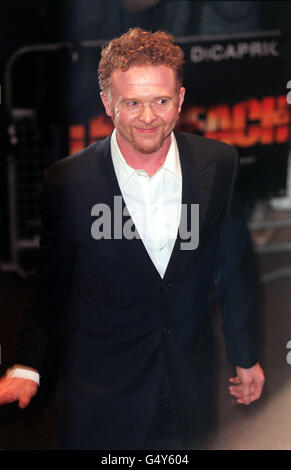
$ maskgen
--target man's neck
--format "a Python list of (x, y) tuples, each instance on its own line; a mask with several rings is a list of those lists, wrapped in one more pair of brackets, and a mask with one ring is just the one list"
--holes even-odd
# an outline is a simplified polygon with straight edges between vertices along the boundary
[(157, 151), (153, 153), (149, 154), (143, 153), (135, 149), (128, 143), (123, 139), (119, 137), (117, 132), (116, 137), (119, 148), (124, 158), (128, 165), (135, 169), (142, 169), (150, 176), (157, 172), (157, 171), (163, 164), (166, 158), (171, 145), (171, 136), (168, 136), (163, 143), (162, 147)]

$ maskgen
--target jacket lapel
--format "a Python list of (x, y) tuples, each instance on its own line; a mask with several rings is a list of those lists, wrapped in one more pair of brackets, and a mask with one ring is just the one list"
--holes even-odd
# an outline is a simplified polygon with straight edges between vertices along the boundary
[[(115, 172), (111, 156), (110, 143), (110, 134), (105, 140), (92, 145), (96, 146), (85, 166), (83, 177), (79, 182), (78, 189), (90, 209), (90, 214), (93, 206), (98, 203), (106, 204), (110, 209), (113, 218), (114, 210), (114, 201), (117, 196), (121, 202), (121, 206), (122, 214), (126, 205), (121, 192)], [(118, 258), (121, 249), (125, 253), (128, 260), (136, 270), (145, 274), (151, 279), (155, 276), (159, 280), (160, 276), (145, 248), (143, 243), (140, 237), (129, 240), (124, 237), (119, 240), (114, 240), (114, 243), (110, 244), (110, 249), (115, 251)], [(128, 216), (122, 220), (125, 221), (132, 227), (134, 227), (134, 223), (131, 217)], [(112, 238), (114, 229), (112, 227)]]
[[(177, 132), (175, 134), (179, 151), (182, 175), (182, 209), (187, 216), (187, 231), (190, 237), (191, 230), (199, 235), (198, 246), (208, 220), (207, 216), (213, 184), (215, 179), (216, 163), (208, 164), (204, 163), (199, 157), (199, 145), (194, 145), (189, 143), (187, 137), (181, 133)], [(183, 220), (181, 219), (176, 241), (174, 247), (164, 278), (166, 280), (170, 278), (174, 273), (184, 262), (189, 257), (196, 253), (197, 249), (185, 249), (185, 247), (190, 247), (190, 240), (185, 240), (183, 233), (185, 233), (185, 225), (182, 226)], [(196, 219), (191, 218), (191, 204), (197, 204), (199, 207), (199, 227), (193, 227), (193, 224), (197, 223)]]

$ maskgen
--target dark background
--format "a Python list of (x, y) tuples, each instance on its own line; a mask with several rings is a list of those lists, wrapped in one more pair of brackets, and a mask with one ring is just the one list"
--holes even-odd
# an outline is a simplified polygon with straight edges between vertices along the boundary
[[(291, 2), (269, 1), (199, 1), (151, 0), (145, 1), (111, 0), (5, 0), (1, 2), (0, 17), (0, 80), (1, 86), (0, 131), (0, 260), (9, 258), (9, 212), (7, 206), (7, 156), (13, 149), (8, 134), (11, 118), (7, 109), (7, 91), (5, 87), (5, 72), (9, 58), (18, 50), (26, 45), (47, 44), (69, 41), (75, 43), (78, 52), (78, 41), (107, 40), (126, 32), (130, 27), (138, 26), (153, 31), (160, 29), (166, 30), (176, 37), (254, 33), (277, 30), (283, 34), (279, 52), (288, 67), (291, 63)], [(239, 409), (229, 406), (226, 385), (229, 370), (225, 364), (223, 344), (217, 332), (217, 342), (220, 350), (217, 358), (217, 402), (221, 402), (219, 408), (218, 425), (223, 422), (223, 430), (220, 440), (212, 448), (258, 448), (261, 444), (270, 449), (280, 431), (286, 438), (287, 432), (281, 429), (279, 419), (283, 420), (288, 410), (288, 403), (282, 400), (271, 415), (272, 404), (288, 380), (289, 369), (285, 359), (286, 343), (290, 336), (290, 283), (288, 277), (270, 286), (264, 286), (260, 294), (262, 331), (261, 335), (262, 362), (269, 377), (264, 399), (253, 410)], [(41, 185), (41, 169), (34, 163), (41, 159), (43, 167), (66, 153), (67, 145), (59, 129), (75, 111), (79, 119), (82, 106), (82, 96), (77, 96), (72, 92), (65, 96), (60, 90), (64, 87), (75, 89), (68, 81), (68, 68), (71, 63), (71, 50), (66, 53), (62, 51), (60, 59), (52, 60), (50, 66), (40, 58), (33, 78), (21, 61), (16, 69), (16, 85), (13, 96), (21, 107), (30, 107), (32, 95), (35, 100), (33, 104), (39, 118), (36, 129), (34, 121), (27, 120), (29, 126), (23, 141), (20, 127), (17, 154), (20, 170), (36, 175), (39, 186), (34, 190), (37, 195)], [(55, 411), (55, 382), (49, 378), (42, 378), (41, 391), (27, 410), (19, 410), (16, 404), (2, 407), (0, 411), (0, 449), (57, 449)], [(26, 280), (15, 274), (3, 274), (0, 269), (0, 312), (1, 375), (13, 359), (15, 335), (29, 290)], [(261, 275), (281, 266), (287, 261), (291, 263), (290, 252), (266, 255), (258, 258), (258, 270)], [(23, 208), (20, 223), (20, 232), (26, 221), (25, 207), (35, 205), (35, 213), (39, 210), (38, 203), (25, 200), (26, 188), (20, 188), (19, 205)], [(21, 158), (26, 158), (25, 153), (27, 141), (30, 149), (32, 166), (21, 168)], [(85, 84), (93, 79), (84, 72), (76, 78)], [(39, 141), (44, 142), (44, 146), (33, 154), (32, 150)], [(34, 267), (34, 255), (27, 262), (30, 269)], [(258, 437), (255, 429), (262, 430), (267, 435)], [(61, 88), (55, 89), (56, 77), (62, 84)], [(96, 102), (98, 91), (96, 78)], [(274, 437), (266, 433), (274, 431)]]

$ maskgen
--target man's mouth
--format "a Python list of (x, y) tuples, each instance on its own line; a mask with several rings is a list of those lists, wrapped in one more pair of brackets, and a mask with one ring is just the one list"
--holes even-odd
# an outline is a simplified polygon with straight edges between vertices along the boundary
[(151, 134), (157, 131), (159, 127), (157, 126), (158, 127), (146, 128), (134, 128), (139, 132), (145, 134)]

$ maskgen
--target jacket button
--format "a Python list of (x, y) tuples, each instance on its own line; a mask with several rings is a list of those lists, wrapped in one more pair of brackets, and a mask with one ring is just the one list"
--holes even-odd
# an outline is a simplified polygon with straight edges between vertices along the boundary
[(173, 284), (171, 283), (165, 283), (163, 287), (164, 287), (164, 290), (167, 290), (173, 286)]

